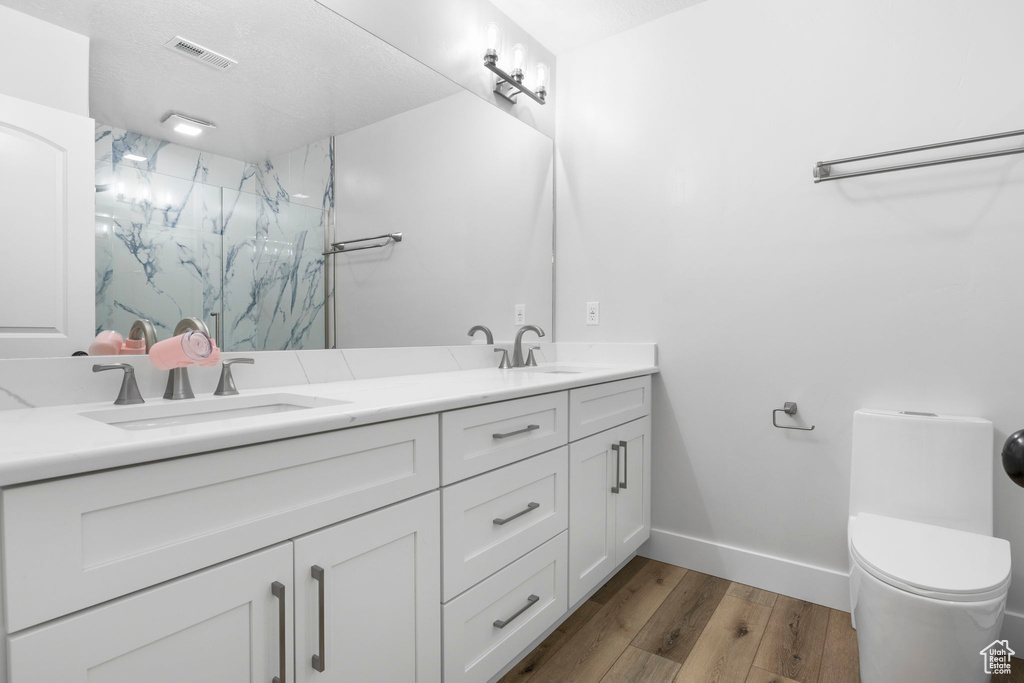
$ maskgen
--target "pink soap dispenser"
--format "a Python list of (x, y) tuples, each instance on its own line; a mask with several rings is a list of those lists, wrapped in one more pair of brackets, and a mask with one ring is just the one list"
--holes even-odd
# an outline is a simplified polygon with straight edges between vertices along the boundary
[[(199, 330), (193, 330), (154, 344), (151, 348), (149, 354), (150, 359), (154, 366), (162, 370), (170, 370), (196, 364), (209, 365), (216, 363), (207, 361), (214, 355), (215, 345), (209, 336)], [(219, 349), (215, 357), (219, 359)]]

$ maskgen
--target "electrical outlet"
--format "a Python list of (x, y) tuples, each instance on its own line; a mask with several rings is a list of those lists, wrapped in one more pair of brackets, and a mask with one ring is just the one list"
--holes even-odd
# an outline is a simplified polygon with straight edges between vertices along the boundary
[(588, 302), (586, 305), (586, 325), (599, 325), (599, 309), (600, 307), (599, 302)]
[(517, 326), (522, 326), (526, 324), (526, 304), (516, 304), (514, 310), (514, 324)]

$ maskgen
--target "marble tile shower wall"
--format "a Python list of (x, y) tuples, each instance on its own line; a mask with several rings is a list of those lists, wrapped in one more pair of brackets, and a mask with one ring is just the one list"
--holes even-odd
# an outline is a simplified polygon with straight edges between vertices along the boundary
[[(324, 348), (323, 246), (324, 222), (334, 202), (334, 141), (327, 139), (256, 164), (211, 154), (105, 125), (96, 126), (96, 284), (97, 330), (113, 329), (125, 334), (135, 318), (152, 319), (161, 338), (169, 337), (178, 319), (199, 315), (211, 325), (210, 312), (223, 312), (223, 348), (236, 351)], [(146, 157), (145, 162), (126, 159), (126, 154)]]

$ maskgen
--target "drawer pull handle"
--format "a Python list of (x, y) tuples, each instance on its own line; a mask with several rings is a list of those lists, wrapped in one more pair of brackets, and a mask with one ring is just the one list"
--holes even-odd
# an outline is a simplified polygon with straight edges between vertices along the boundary
[(527, 604), (506, 620), (496, 620), (492, 623), (497, 628), (502, 629), (512, 622), (527, 610), (539, 601), (540, 598), (536, 595), (531, 594), (527, 600)]
[(611, 492), (615, 494), (620, 493), (620, 486), (621, 464), (619, 454), (620, 448), (620, 444), (611, 444), (611, 450), (615, 453), (616, 466), (615, 485), (611, 487)]
[(313, 669), (319, 672), (325, 672), (325, 573), (323, 568), (314, 564), (311, 568), (311, 577), (318, 582), (318, 653), (312, 655), (312, 665)]
[(496, 433), (492, 434), (492, 439), (502, 439), (526, 433), (540, 429), (540, 425), (535, 424), (531, 424), (526, 427), (521, 429), (505, 433)]
[(527, 508), (513, 515), (503, 519), (501, 518), (495, 518), (492, 524), (500, 526), (518, 518), (540, 507), (540, 504), (536, 502), (530, 502), (527, 507)]
[(619, 488), (622, 490), (626, 490), (628, 481), (628, 443), (625, 441), (620, 441), (619, 446), (622, 453), (623, 465), (623, 479), (619, 484)]
[(278, 599), (279, 605), (279, 676), (273, 677), (273, 683), (286, 683), (286, 612), (285, 585), (275, 580), (271, 585), (272, 594)]

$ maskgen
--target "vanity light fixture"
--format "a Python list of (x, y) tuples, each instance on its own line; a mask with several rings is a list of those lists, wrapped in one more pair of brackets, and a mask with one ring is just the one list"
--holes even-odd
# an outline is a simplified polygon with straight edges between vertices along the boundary
[(543, 64), (537, 64), (537, 85), (535, 91), (524, 85), (526, 64), (526, 47), (521, 44), (514, 45), (511, 51), (512, 69), (509, 74), (498, 66), (500, 35), (500, 28), (493, 21), (485, 29), (487, 44), (484, 60), (484, 66), (498, 77), (493, 92), (514, 105), (517, 101), (518, 94), (524, 94), (543, 106), (546, 102), (548, 74), (548, 67)]
[(128, 153), (130, 154), (123, 154), (122, 158), (129, 161), (137, 162), (141, 162), (146, 161), (148, 157), (138, 155)]
[(210, 122), (176, 113), (170, 113), (161, 121), (165, 125), (174, 129), (174, 131), (187, 136), (198, 136), (206, 130), (212, 130), (216, 128), (214, 124)]

